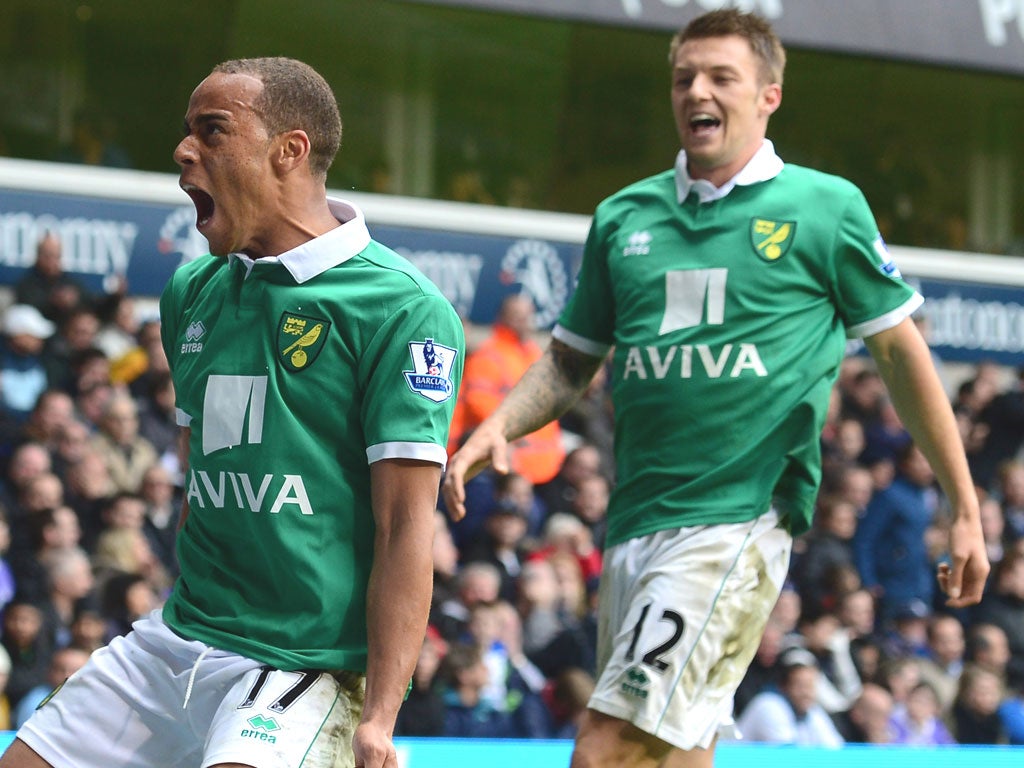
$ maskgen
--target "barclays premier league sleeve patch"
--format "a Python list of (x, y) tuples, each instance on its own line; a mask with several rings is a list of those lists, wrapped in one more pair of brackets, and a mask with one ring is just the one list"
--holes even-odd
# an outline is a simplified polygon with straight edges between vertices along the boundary
[(879, 233), (873, 243), (873, 247), (876, 253), (881, 258), (881, 263), (879, 266), (883, 273), (890, 277), (897, 278), (902, 278), (900, 270), (893, 259), (880, 233)]
[(435, 343), (433, 339), (427, 338), (421, 342), (409, 342), (408, 346), (413, 364), (413, 370), (402, 371), (411, 390), (437, 403), (446, 402), (453, 394), (453, 384), (451, 380), (451, 373), (458, 350)]

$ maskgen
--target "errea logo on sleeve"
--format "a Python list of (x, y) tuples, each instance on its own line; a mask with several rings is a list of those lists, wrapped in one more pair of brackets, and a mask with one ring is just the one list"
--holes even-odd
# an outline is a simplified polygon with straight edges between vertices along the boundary
[(415, 369), (403, 371), (408, 385), (412, 391), (438, 403), (448, 400), (453, 394), (453, 385), (451, 379), (452, 367), (458, 353), (456, 349), (438, 344), (430, 337), (421, 342), (409, 342), (408, 347)]

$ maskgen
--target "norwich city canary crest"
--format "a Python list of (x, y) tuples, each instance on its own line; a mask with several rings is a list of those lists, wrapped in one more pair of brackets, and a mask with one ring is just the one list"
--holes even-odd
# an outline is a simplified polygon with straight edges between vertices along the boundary
[(330, 327), (330, 322), (322, 319), (305, 316), (286, 311), (280, 318), (278, 333), (278, 342), (279, 358), (286, 369), (294, 372), (305, 370), (313, 363), (323, 347)]
[(758, 218), (752, 218), (750, 231), (752, 244), (757, 255), (763, 259), (770, 262), (776, 261), (786, 254), (793, 242), (796, 226), (795, 222), (781, 222)]

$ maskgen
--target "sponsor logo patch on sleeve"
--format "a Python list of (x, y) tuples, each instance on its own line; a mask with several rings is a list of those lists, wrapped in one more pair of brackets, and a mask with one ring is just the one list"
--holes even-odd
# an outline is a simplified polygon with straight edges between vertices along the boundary
[(881, 260), (879, 267), (884, 274), (894, 278), (901, 278), (902, 276), (900, 271), (887, 248), (880, 233), (879, 233), (873, 243), (873, 247)]
[(431, 337), (421, 342), (409, 342), (408, 346), (413, 363), (413, 370), (402, 371), (411, 390), (437, 403), (447, 401), (453, 395), (453, 385), (451, 379), (451, 370), (459, 350), (436, 343)]

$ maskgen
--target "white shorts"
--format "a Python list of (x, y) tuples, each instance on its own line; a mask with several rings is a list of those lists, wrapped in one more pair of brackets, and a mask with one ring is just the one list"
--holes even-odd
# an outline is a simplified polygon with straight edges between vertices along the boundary
[(599, 680), (588, 707), (630, 723), (680, 749), (708, 748), (721, 729), (724, 736), (733, 732), (732, 699), (755, 653), (786, 576), (793, 537), (779, 525), (778, 514), (773, 510), (751, 522), (673, 529), (630, 540), (610, 548), (605, 554), (599, 597), (598, 662)]
[(271, 669), (256, 661), (179, 637), (165, 625), (158, 610), (133, 625), (133, 631), (102, 648), (31, 716), (15, 735), (56, 768), (204, 768), (221, 763), (239, 763), (269, 768), (337, 768), (355, 765), (350, 743), (361, 713), (365, 687), (363, 676), (355, 673), (290, 672)]

